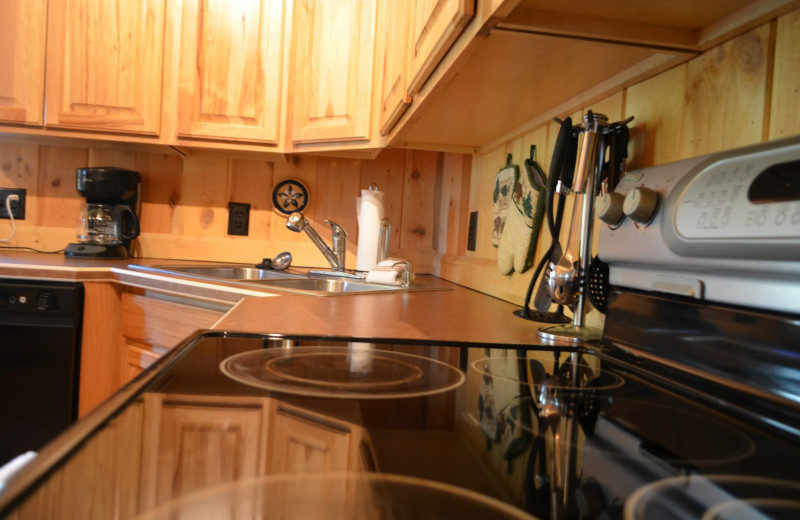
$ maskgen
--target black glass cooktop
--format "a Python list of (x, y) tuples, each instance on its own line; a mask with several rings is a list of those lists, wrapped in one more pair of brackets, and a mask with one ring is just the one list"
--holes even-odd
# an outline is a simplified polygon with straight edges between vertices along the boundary
[[(326, 518), (448, 518), (446, 512), (429, 504), (443, 500), (463, 518), (479, 510), (483, 518), (792, 518), (797, 511), (800, 476), (800, 444), (786, 429), (767, 427), (684, 382), (665, 378), (653, 364), (641, 363), (609, 346), (603, 350), (518, 349), (510, 346), (368, 343), (329, 339), (248, 335), (214, 332), (198, 336), (134, 382), (94, 417), (94, 427), (75, 433), (42, 468), (39, 480), (3, 496), (3, 513), (33, 511), (36, 518), (65, 518), (64, 511), (76, 511), (76, 517), (158, 518), (214, 511), (213, 518), (309, 518), (309, 511), (328, 512)], [(429, 507), (405, 509), (398, 506), (416, 497)]]

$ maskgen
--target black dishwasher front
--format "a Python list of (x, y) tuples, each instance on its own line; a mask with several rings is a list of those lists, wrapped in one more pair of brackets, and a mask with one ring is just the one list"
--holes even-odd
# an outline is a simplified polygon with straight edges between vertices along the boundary
[(81, 329), (84, 291), (81, 283), (44, 282), (27, 280), (0, 279), (0, 465), (29, 450), (36, 451), (77, 419)]

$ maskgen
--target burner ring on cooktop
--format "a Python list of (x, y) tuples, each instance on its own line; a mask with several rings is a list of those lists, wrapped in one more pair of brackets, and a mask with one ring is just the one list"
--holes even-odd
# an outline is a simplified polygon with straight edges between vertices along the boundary
[[(350, 388), (371, 389), (394, 385), (408, 384), (423, 377), (423, 370), (417, 366), (404, 360), (392, 359), (379, 354), (373, 354), (369, 362), (373, 367), (377, 364), (393, 365), (386, 372), (390, 373), (391, 380), (359, 380), (365, 373), (357, 370), (333, 372), (325, 369), (346, 360), (339, 353), (323, 352), (299, 352), (295, 349), (289, 356), (283, 356), (270, 359), (264, 363), (264, 368), (277, 377), (296, 382), (313, 385), (328, 386), (337, 386)], [(319, 368), (329, 377), (325, 380), (315, 379), (321, 375)], [(316, 365), (318, 370), (307, 370), (310, 365)], [(345, 378), (337, 382), (332, 378)]]
[(753, 477), (741, 475), (712, 475), (692, 474), (657, 481), (639, 488), (626, 501), (624, 507), (624, 519), (631, 520), (654, 518), (680, 518), (689, 517), (704, 520), (726, 520), (752, 518), (795, 518), (800, 509), (800, 482), (763, 477)]
[(286, 520), (326, 519), (331, 520), (369, 520), (389, 517), (397, 520), (431, 518), (489, 518), (501, 520), (537, 520), (524, 511), (497, 499), (468, 489), (423, 478), (389, 474), (332, 472), (328, 473), (279, 474), (222, 484), (208, 489), (183, 495), (137, 516), (137, 520), (170, 520), (176, 518), (279, 518)]
[(463, 384), (466, 376), (455, 367), (431, 358), (398, 352), (359, 347), (310, 347), (279, 348), (250, 351), (234, 355), (222, 361), (219, 368), (223, 374), (238, 382), (266, 390), (305, 396), (369, 399), (403, 398), (429, 395), (449, 391)]

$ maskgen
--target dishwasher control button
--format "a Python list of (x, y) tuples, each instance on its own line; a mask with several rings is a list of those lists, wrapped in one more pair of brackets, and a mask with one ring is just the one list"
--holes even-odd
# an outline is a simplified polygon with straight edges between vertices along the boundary
[(55, 303), (53, 294), (48, 292), (43, 292), (38, 294), (38, 301), (37, 310), (49, 310), (55, 307)]
[(25, 304), (27, 303), (27, 299), (24, 295), (20, 295), (22, 296), (19, 296), (18, 301), (19, 303), (24, 305)]

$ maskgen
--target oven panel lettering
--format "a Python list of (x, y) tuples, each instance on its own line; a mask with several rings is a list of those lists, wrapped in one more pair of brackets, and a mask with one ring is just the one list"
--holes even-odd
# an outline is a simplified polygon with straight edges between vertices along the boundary
[(759, 186), (758, 193), (779, 193), (783, 187), (775, 184), (782, 181), (774, 174), (775, 164), (771, 157), (757, 157), (745, 163), (740, 161), (720, 161), (700, 172), (687, 187), (676, 209), (674, 222), (677, 233), (685, 239), (767, 239), (800, 237), (800, 201), (787, 197), (753, 198), (753, 185)]

